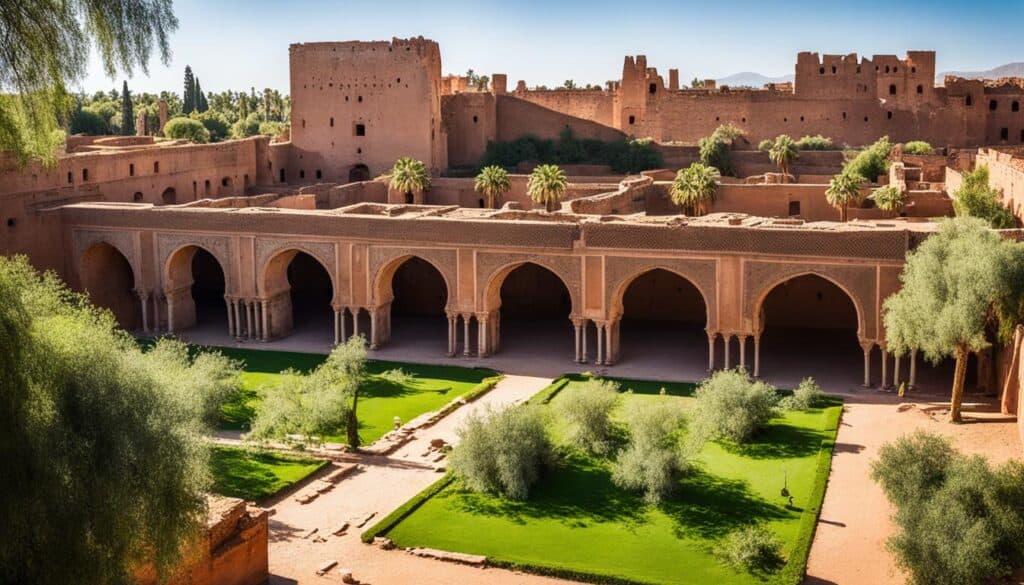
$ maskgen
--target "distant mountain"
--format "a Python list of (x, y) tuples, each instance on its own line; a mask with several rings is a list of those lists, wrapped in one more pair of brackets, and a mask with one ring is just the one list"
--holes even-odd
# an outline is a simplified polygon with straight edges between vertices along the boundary
[(741, 72), (723, 78), (717, 79), (718, 86), (727, 85), (731, 87), (748, 86), (758, 88), (762, 87), (768, 83), (774, 83), (789, 82), (793, 81), (793, 75), (788, 75), (773, 77), (766, 76), (755, 72)]
[(1006, 64), (984, 71), (957, 71), (945, 72), (938, 74), (937, 78), (940, 82), (946, 75), (975, 79), (982, 78), (993, 79), (1005, 77), (1024, 77), (1024, 62), (1016, 62)]

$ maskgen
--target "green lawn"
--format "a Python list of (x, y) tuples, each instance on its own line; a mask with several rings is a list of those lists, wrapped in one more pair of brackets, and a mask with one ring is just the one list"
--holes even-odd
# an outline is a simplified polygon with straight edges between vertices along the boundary
[[(393, 428), (393, 420), (396, 415), (405, 423), (424, 413), (437, 410), (453, 400), (474, 390), (486, 379), (497, 375), (494, 370), (413, 364), (371, 360), (367, 364), (368, 382), (360, 391), (360, 398), (357, 410), (360, 422), (360, 436), (363, 444), (370, 444)], [(326, 355), (272, 351), (265, 351), (229, 348), (215, 348), (225, 354), (243, 362), (242, 391), (239, 396), (221, 407), (221, 429), (226, 430), (247, 430), (259, 403), (259, 388), (273, 384), (280, 376), (280, 372), (289, 368), (304, 371), (312, 370), (326, 359)], [(395, 384), (377, 376), (382, 373), (399, 367), (413, 376), (412, 382), (404, 385)], [(345, 443), (344, 434), (340, 428), (337, 435), (324, 437), (325, 441)]]
[[(652, 583), (728, 583), (795, 582), (803, 567), (822, 498), (840, 407), (838, 400), (826, 408), (783, 415), (756, 442), (744, 448), (718, 443), (708, 444), (700, 454), (696, 467), (681, 480), (675, 497), (658, 508), (645, 504), (642, 498), (614, 487), (607, 462), (577, 453), (570, 454), (560, 467), (541, 480), (525, 503), (462, 491), (457, 480), (429, 499), (387, 533), (399, 546), (420, 546), (484, 555), (498, 563), (564, 575)], [(714, 555), (716, 542), (732, 530), (751, 522), (765, 522), (784, 543), (789, 564), (779, 573), (765, 578), (739, 573), (721, 564)], [(621, 387), (634, 390), (625, 400), (691, 400), (694, 385), (623, 381)], [(787, 509), (780, 492), (785, 481), (795, 500), (795, 509)], [(556, 394), (550, 404), (556, 404), (562, 394)], [(658, 396), (663, 386), (669, 396)]]
[(281, 454), (269, 451), (217, 446), (212, 448), (211, 467), (214, 478), (213, 492), (221, 495), (241, 498), (250, 501), (259, 501), (265, 499), (298, 482), (329, 463), (324, 460)]

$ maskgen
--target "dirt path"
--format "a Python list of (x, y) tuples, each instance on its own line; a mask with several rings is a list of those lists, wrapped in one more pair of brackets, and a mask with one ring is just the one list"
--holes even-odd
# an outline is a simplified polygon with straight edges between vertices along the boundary
[[(506, 376), (494, 389), (470, 405), (459, 409), (431, 428), (418, 432), (416, 438), (388, 457), (364, 457), (360, 461), (364, 469), (338, 483), (337, 487), (304, 506), (287, 496), (272, 506), (274, 513), (270, 519), (270, 584), (341, 583), (338, 568), (348, 568), (361, 583), (442, 585), (461, 583), (515, 584), (524, 583), (555, 583), (559, 581), (496, 569), (482, 569), (416, 557), (396, 551), (386, 551), (362, 543), (359, 538), (362, 530), (354, 527), (341, 537), (330, 535), (331, 531), (345, 522), (366, 518), (370, 513), (377, 513), (366, 527), (390, 512), (440, 477), (430, 459), (422, 458), (432, 438), (440, 438), (452, 442), (461, 423), (470, 412), (523, 401), (547, 385), (550, 379), (525, 376)], [(317, 568), (329, 560), (338, 560), (338, 565), (322, 578), (315, 574)], [(318, 543), (318, 536), (327, 539)]]
[(1021, 444), (1013, 421), (985, 407), (979, 407), (980, 412), (966, 414), (975, 421), (961, 425), (952, 425), (943, 421), (945, 409), (934, 403), (922, 402), (900, 411), (900, 403), (894, 395), (869, 391), (846, 395), (846, 404), (836, 444), (828, 487), (809, 559), (806, 583), (816, 585), (902, 583), (906, 579), (884, 545), (893, 528), (890, 518), (892, 510), (880, 487), (870, 479), (870, 465), (882, 445), (918, 428), (948, 435), (962, 452), (983, 454), (996, 464), (1021, 455)]

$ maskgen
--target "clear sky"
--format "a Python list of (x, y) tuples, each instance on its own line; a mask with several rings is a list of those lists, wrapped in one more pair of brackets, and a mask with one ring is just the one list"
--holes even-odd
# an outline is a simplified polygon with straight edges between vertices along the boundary
[[(184, 65), (191, 65), (206, 91), (271, 87), (288, 91), (288, 44), (311, 41), (378, 40), (422, 35), (440, 43), (443, 73), (463, 73), (470, 68), (481, 74), (508, 73), (510, 88), (521, 78), (531, 85), (558, 85), (572, 77), (579, 85), (620, 78), (623, 57), (628, 54), (647, 54), (649, 63), (665, 76), (669, 68), (679, 68), (681, 79), (722, 77), (745, 70), (772, 76), (792, 74), (797, 51), (903, 55), (906, 50), (937, 50), (937, 70), (980, 70), (1024, 59), (1024, 0), (1002, 1), (893, 0), (884, 2), (726, 0), (713, 2), (508, 0), (361, 0), (339, 1), (315, 0), (177, 0), (174, 8), (181, 24), (171, 40), (173, 54), (169, 67), (154, 59), (148, 77), (138, 71), (128, 84), (133, 91), (181, 90)], [(89, 74), (79, 88), (90, 92), (120, 87), (123, 76), (110, 80), (93, 57)]]

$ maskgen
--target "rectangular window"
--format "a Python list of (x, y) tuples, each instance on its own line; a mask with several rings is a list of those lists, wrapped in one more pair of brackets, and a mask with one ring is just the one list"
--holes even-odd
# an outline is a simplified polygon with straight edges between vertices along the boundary
[(788, 205), (788, 216), (796, 216), (800, 215), (801, 206), (799, 201), (790, 201)]
[(153, 172), (155, 173), (159, 173), (159, 162), (157, 161), (155, 161), (153, 167)]
[(134, 164), (131, 164), (130, 162), (129, 169), (129, 174), (130, 176), (134, 176), (135, 174), (135, 169)]
[(1009, 129), (1005, 127), (1000, 129), (1000, 136), (1001, 140), (1008, 140), (1009, 136)]
[(631, 125), (635, 124), (635, 117), (634, 115), (630, 115), (628, 118), (628, 123)]
[(366, 134), (366, 129), (364, 124), (356, 124), (355, 127), (355, 136), (365, 136)]

